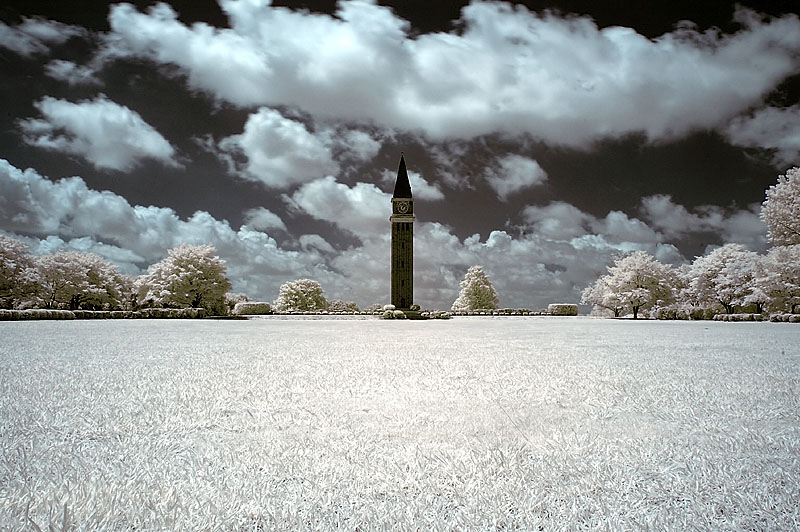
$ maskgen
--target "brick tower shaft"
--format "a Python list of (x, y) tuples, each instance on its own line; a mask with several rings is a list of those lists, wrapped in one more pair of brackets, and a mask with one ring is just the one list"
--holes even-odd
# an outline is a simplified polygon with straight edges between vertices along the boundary
[(409, 310), (413, 303), (413, 225), (414, 221), (413, 200), (404, 157), (402, 153), (394, 193), (392, 198), (391, 235), (391, 302), (397, 309)]

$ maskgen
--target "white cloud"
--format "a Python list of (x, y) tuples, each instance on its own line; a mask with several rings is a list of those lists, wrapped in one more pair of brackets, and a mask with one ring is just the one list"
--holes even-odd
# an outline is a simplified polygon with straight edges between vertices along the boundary
[(766, 235), (766, 226), (760, 217), (761, 205), (757, 203), (751, 205), (748, 209), (736, 211), (728, 216), (720, 229), (720, 233), (724, 243), (739, 243), (753, 251), (764, 253), (768, 247)]
[(670, 239), (678, 239), (694, 233), (717, 233), (725, 243), (739, 243), (754, 251), (763, 252), (766, 248), (766, 226), (760, 218), (760, 205), (756, 203), (745, 209), (728, 212), (719, 207), (710, 205), (697, 207), (692, 213), (683, 206), (675, 203), (669, 195), (654, 195), (642, 199), (641, 210), (643, 215), (654, 228)]
[(329, 173), (337, 173), (339, 168), (334, 160), (325, 135), (318, 136), (308, 130), (304, 124), (282, 116), (279, 112), (265, 107), (249, 116), (242, 134), (228, 137), (219, 142), (219, 148), (234, 160), (243, 155), (245, 161), (234, 165), (240, 175), (248, 179), (260, 182), (271, 188), (283, 189), (321, 177)]
[(486, 168), (484, 175), (487, 181), (497, 194), (498, 198), (505, 201), (509, 195), (524, 189), (539, 185), (547, 180), (547, 174), (535, 160), (514, 154), (510, 154), (497, 159), (495, 166)]
[(70, 26), (59, 22), (34, 18), (25, 18), (23, 22), (17, 26), (12, 27), (0, 21), (0, 46), (10, 50), (22, 56), (29, 56), (47, 53), (50, 49), (49, 45), (56, 45), (61, 44), (73, 37), (83, 36), (87, 34), (85, 29), (74, 26)]
[(57, 59), (48, 63), (45, 67), (45, 73), (52, 78), (65, 82), (72, 86), (86, 84), (100, 84), (100, 80), (95, 75), (93, 67), (79, 66), (73, 62), (59, 59)]
[(725, 132), (730, 142), (739, 146), (765, 149), (773, 152), (773, 162), (779, 169), (783, 170), (790, 166), (800, 164), (800, 104), (785, 108), (765, 107), (748, 116), (737, 117), (730, 123)]
[(254, 229), (262, 231), (279, 230), (286, 231), (287, 227), (283, 221), (279, 216), (268, 209), (261, 207), (247, 210), (244, 214), (244, 219), (246, 224)]
[(25, 142), (34, 146), (81, 156), (97, 168), (125, 171), (133, 168), (144, 158), (154, 159), (171, 166), (179, 166), (175, 159), (175, 150), (166, 139), (142, 119), (140, 115), (127, 107), (115, 103), (101, 95), (95, 99), (74, 103), (50, 97), (46, 97), (34, 104), (44, 117), (40, 119), (27, 119), (20, 122)]
[(431, 139), (469, 138), (495, 132), (526, 133), (552, 144), (587, 148), (597, 139), (641, 132), (652, 140), (678, 137), (697, 130), (725, 127), (732, 118), (752, 107), (800, 65), (800, 19), (793, 15), (768, 20), (742, 8), (734, 14), (743, 29), (729, 36), (715, 30), (699, 31), (687, 25), (652, 40), (624, 27), (600, 28), (588, 17), (533, 13), (522, 7), (500, 2), (475, 2), (462, 10), (463, 31), (409, 36), (409, 25), (383, 6), (357, 1), (340, 1), (336, 17), (271, 6), (266, 0), (225, 0), (220, 3), (230, 20), (230, 28), (214, 28), (202, 23), (185, 26), (170, 7), (162, 3), (142, 14), (129, 4), (113, 5), (109, 18), (112, 31), (107, 43), (112, 54), (133, 55), (180, 67), (190, 86), (242, 107), (257, 105), (297, 107), (317, 119), (326, 117), (408, 131), (422, 131)]
[(321, 236), (317, 234), (303, 234), (298, 240), (303, 250), (307, 251), (315, 249), (322, 252), (329, 253), (334, 253), (335, 251), (332, 245)]
[(375, 139), (366, 132), (358, 130), (346, 130), (344, 131), (331, 131), (332, 142), (349, 157), (357, 161), (368, 161), (374, 158), (378, 153), (381, 147), (381, 142)]
[(328, 176), (303, 185), (290, 197), (285, 195), (285, 199), (291, 207), (302, 211), (320, 220), (331, 222), (363, 239), (384, 233), (391, 213), (391, 195), (382, 191), (372, 184), (358, 183), (352, 187), (337, 182), (334, 177)]
[(613, 243), (627, 243), (656, 244), (661, 241), (663, 237), (639, 219), (629, 217), (623, 212), (611, 210), (604, 219), (595, 220), (591, 225), (594, 232), (603, 236)]
[(531, 226), (530, 231), (545, 238), (560, 240), (565, 240), (585, 234), (593, 218), (572, 205), (565, 202), (556, 201), (544, 206), (528, 206), (523, 209), (522, 214), (523, 220)]

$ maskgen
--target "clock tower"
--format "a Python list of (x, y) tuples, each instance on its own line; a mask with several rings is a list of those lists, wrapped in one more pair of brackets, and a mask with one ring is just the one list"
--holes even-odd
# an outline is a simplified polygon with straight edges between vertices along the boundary
[(409, 310), (413, 302), (413, 224), (414, 220), (412, 195), (403, 153), (401, 155), (394, 192), (391, 201), (392, 205), (391, 228), (391, 302), (397, 309)]

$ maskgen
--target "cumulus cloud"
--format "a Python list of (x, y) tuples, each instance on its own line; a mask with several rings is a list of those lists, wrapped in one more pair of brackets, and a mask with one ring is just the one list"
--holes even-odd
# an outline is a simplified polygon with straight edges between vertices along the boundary
[(284, 197), (289, 206), (321, 220), (333, 223), (363, 239), (385, 233), (391, 211), (391, 195), (378, 189), (375, 185), (359, 182), (352, 187), (338, 182), (331, 175), (303, 185), (290, 196)]
[(301, 183), (307, 182), (330, 173), (338, 173), (339, 166), (333, 159), (327, 136), (318, 136), (308, 130), (303, 123), (285, 117), (277, 111), (265, 107), (249, 116), (242, 134), (230, 136), (219, 142), (219, 148), (229, 157), (233, 164), (233, 169), (243, 177), (260, 182), (271, 188), (283, 189)]
[(254, 229), (264, 231), (269, 231), (274, 229), (286, 231), (287, 227), (283, 221), (279, 216), (268, 209), (261, 207), (247, 210), (244, 214), (244, 219), (246, 224)]
[(530, 227), (531, 231), (545, 238), (560, 240), (567, 240), (585, 234), (593, 218), (572, 205), (565, 202), (557, 201), (544, 206), (526, 206), (522, 212), (523, 219)]
[(700, 31), (688, 24), (652, 40), (626, 27), (599, 28), (589, 17), (534, 13), (523, 7), (500, 2), (475, 2), (463, 9), (459, 32), (410, 35), (408, 23), (383, 6), (361, 1), (341, 1), (335, 16), (271, 6), (267, 0), (223, 0), (220, 5), (230, 19), (230, 28), (215, 28), (201, 22), (186, 26), (169, 6), (160, 3), (143, 14), (129, 4), (113, 5), (109, 19), (112, 31), (107, 42), (112, 54), (133, 55), (180, 67), (190, 86), (242, 107), (257, 105), (296, 107), (311, 115), (423, 133), (431, 139), (470, 138), (495, 132), (525, 133), (552, 144), (586, 148), (598, 139), (640, 132), (652, 140), (680, 137), (696, 130), (724, 128), (732, 118), (753, 106), (800, 65), (800, 19), (794, 15), (767, 19), (743, 8), (733, 15), (743, 28), (730, 36), (715, 30)]
[(45, 73), (52, 78), (58, 80), (63, 81), (72, 86), (88, 84), (95, 85), (100, 84), (100, 80), (96, 77), (94, 68), (86, 66), (80, 66), (70, 61), (57, 59), (48, 63), (45, 67)]
[(301, 247), (304, 251), (315, 250), (327, 253), (334, 253), (335, 251), (332, 245), (321, 236), (317, 234), (303, 234), (298, 240)]
[(758, 148), (770, 151), (773, 155), (773, 162), (777, 168), (783, 170), (790, 166), (800, 164), (800, 105), (795, 105), (787, 108), (765, 107), (752, 114), (735, 118), (724, 131), (727, 137), (732, 144), (745, 147)]
[(20, 120), (25, 142), (33, 146), (80, 156), (97, 168), (124, 171), (132, 169), (143, 159), (154, 159), (171, 166), (179, 166), (175, 159), (175, 150), (166, 139), (142, 119), (140, 115), (127, 107), (115, 103), (101, 95), (94, 99), (75, 103), (47, 96), (34, 104), (43, 117)]
[(764, 251), (766, 247), (766, 226), (760, 218), (760, 205), (756, 203), (747, 208), (730, 212), (717, 206), (706, 205), (698, 207), (691, 212), (683, 206), (675, 203), (669, 195), (653, 195), (642, 199), (641, 212), (653, 227), (669, 239), (680, 239), (692, 233), (716, 233), (726, 242), (739, 243), (754, 251)]
[(23, 56), (30, 56), (48, 53), (51, 45), (59, 45), (74, 37), (81, 37), (87, 34), (86, 30), (79, 27), (67, 25), (59, 22), (37, 18), (25, 18), (21, 24), (12, 27), (0, 21), (0, 46)]
[(362, 130), (348, 130), (340, 131), (333, 130), (328, 133), (332, 137), (330, 142), (337, 148), (337, 151), (343, 152), (344, 156), (356, 161), (369, 161), (377, 155), (381, 147), (381, 142)]
[(484, 175), (488, 183), (495, 191), (499, 199), (505, 201), (510, 194), (541, 184), (547, 179), (547, 174), (535, 160), (514, 154), (510, 154), (497, 159), (495, 166), (486, 169)]

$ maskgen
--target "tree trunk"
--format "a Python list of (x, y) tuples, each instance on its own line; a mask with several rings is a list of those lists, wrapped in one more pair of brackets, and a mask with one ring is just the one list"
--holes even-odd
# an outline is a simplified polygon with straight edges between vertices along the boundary
[(634, 306), (633, 308), (632, 306), (634, 316), (633, 317), (634, 320), (638, 319), (638, 312), (639, 308), (638, 306)]

